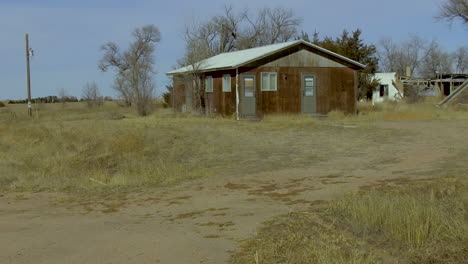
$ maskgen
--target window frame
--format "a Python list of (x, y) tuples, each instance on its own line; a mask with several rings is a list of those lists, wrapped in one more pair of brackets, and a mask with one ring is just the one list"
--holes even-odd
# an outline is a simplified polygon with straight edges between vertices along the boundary
[[(223, 74), (222, 79), (222, 92), (231, 92), (232, 90), (232, 84), (231, 75), (229, 74)], [(229, 82), (229, 83), (228, 87), (224, 87), (226, 86), (225, 83), (225, 77), (229, 77), (227, 81)]]
[(381, 84), (379, 87), (379, 96), (382, 97), (388, 97), (389, 93), (389, 85), (387, 84)]
[[(277, 91), (278, 89), (278, 73), (276, 72), (261, 72), (261, 91)], [(270, 79), (273, 74), (276, 76), (275, 89), (269, 89), (271, 88)], [(264, 74), (267, 75), (268, 75), (268, 90), (264, 89), (263, 83), (264, 83), (263, 81), (264, 77), (263, 79)]]
[[(213, 77), (211, 76), (206, 76), (205, 79), (205, 92), (208, 93), (213, 93)], [(212, 89), (209, 90), (207, 89), (208, 83), (210, 84), (210, 88)]]
[[(256, 97), (256, 78), (255, 74), (245, 74), (247, 75), (242, 75), (242, 93), (243, 97)], [(251, 78), (252, 80), (253, 87), (252, 95), (247, 96), (246, 94), (246, 90), (245, 81), (246, 78)]]
[[(303, 96), (308, 96), (315, 97), (316, 95), (316, 74), (314, 73), (303, 73), (302, 76), (302, 88), (301, 86)], [(306, 82), (306, 78), (312, 78), (313, 82), (312, 83), (311, 95), (307, 95), (306, 92), (307, 94), (306, 86), (307, 88)]]

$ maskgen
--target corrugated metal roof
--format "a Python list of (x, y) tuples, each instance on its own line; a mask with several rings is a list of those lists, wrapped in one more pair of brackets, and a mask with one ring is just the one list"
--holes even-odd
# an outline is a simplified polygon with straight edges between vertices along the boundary
[[(209, 71), (236, 68), (257, 60), (299, 44), (304, 44), (312, 48), (328, 54), (363, 69), (367, 66), (350, 59), (303, 40), (298, 40), (289, 42), (275, 44), (238, 51), (224, 53), (211, 57), (199, 62), (198, 71)], [(172, 75), (190, 72), (193, 70), (192, 64), (167, 73), (165, 74)]]

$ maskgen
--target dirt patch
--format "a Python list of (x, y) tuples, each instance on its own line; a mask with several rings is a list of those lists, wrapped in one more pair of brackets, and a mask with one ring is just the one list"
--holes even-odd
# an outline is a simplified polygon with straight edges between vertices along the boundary
[(224, 184), (224, 188), (225, 188), (229, 189), (234, 190), (249, 189), (250, 187), (246, 184), (239, 184), (229, 183), (225, 185)]
[[(227, 263), (230, 251), (237, 247), (237, 242), (255, 233), (260, 224), (278, 215), (320, 206), (348, 192), (363, 189), (389, 188), (398, 185), (417, 184), (447, 173), (448, 160), (468, 149), (468, 142), (461, 140), (468, 132), (468, 125), (459, 123), (435, 122), (420, 123), (416, 122), (406, 123), (397, 122), (368, 125), (389, 130), (381, 141), (371, 141), (365, 145), (355, 142), (348, 142), (349, 148), (335, 147), (334, 139), (323, 138), (331, 142), (326, 150), (328, 158), (292, 168), (278, 169), (253, 173), (230, 173), (192, 181), (173, 186), (152, 189), (144, 193), (133, 193), (128, 195), (100, 198), (71, 198), (62, 194), (33, 194), (0, 193), (0, 258), (8, 263), (63, 263), (66, 253), (68, 263), (92, 263), (99, 262), (126, 263)], [(468, 169), (466, 162), (450, 163), (450, 167), (464, 170)], [(320, 149), (321, 142), (306, 142), (311, 149)], [(359, 127), (351, 130), (361, 136)]]

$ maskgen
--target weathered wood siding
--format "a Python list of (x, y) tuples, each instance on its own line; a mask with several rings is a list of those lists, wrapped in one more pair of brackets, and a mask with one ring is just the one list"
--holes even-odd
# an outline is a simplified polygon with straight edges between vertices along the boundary
[(451, 104), (461, 104), (468, 105), (468, 81), (466, 81), (457, 89), (461, 89), (456, 95), (455, 93), (455, 98), (453, 98)]
[(263, 67), (325, 67), (332, 68), (338, 67), (336, 68), (346, 67), (346, 66), (327, 58), (311, 52), (306, 49), (301, 49), (283, 57), (274, 60), (263, 65)]
[[(315, 74), (316, 78), (317, 110), (317, 114), (324, 115), (331, 111), (336, 110), (342, 111), (346, 113), (355, 113), (356, 107), (356, 90), (355, 71), (347, 67), (333, 68), (301, 67), (260, 67), (252, 69), (240, 69), (241, 74), (254, 74), (256, 77), (256, 93), (257, 113), (260, 117), (265, 114), (278, 113), (301, 113), (302, 88), (301, 77), (301, 73), (310, 73)], [(261, 91), (261, 72), (277, 72), (278, 76), (277, 91)]]
[(182, 111), (182, 107), (185, 103), (185, 78), (181, 76), (173, 76), (173, 90), (171, 96), (172, 104), (174, 108), (178, 111)]
[(459, 95), (455, 101), (456, 103), (461, 104), (468, 105), (468, 89), (464, 89)]
[[(210, 75), (213, 79), (213, 93), (205, 93), (206, 102), (207, 108), (207, 112), (214, 114), (219, 114), (223, 116), (231, 116), (235, 113), (236, 109), (236, 91), (235, 86), (236, 76), (236, 72), (232, 70), (227, 71), (221, 71), (209, 72), (205, 73), (205, 77)], [(231, 77), (231, 92), (222, 92), (222, 79), (224, 74), (229, 74)]]

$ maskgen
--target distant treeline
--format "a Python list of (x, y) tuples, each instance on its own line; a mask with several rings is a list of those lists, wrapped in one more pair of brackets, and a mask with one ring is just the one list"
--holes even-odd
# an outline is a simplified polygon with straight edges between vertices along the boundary
[[(32, 98), (31, 101), (33, 103), (55, 103), (72, 102), (87, 101), (84, 99), (78, 99), (77, 97), (73, 96), (68, 96), (61, 98), (57, 96), (45, 96), (47, 97), (42, 97)], [(25, 104), (29, 101), (26, 99), (22, 99), (24, 100), (7, 100), (8, 104)], [(111, 97), (107, 96), (102, 98), (102, 100), (107, 101), (111, 101), (114, 99)]]

